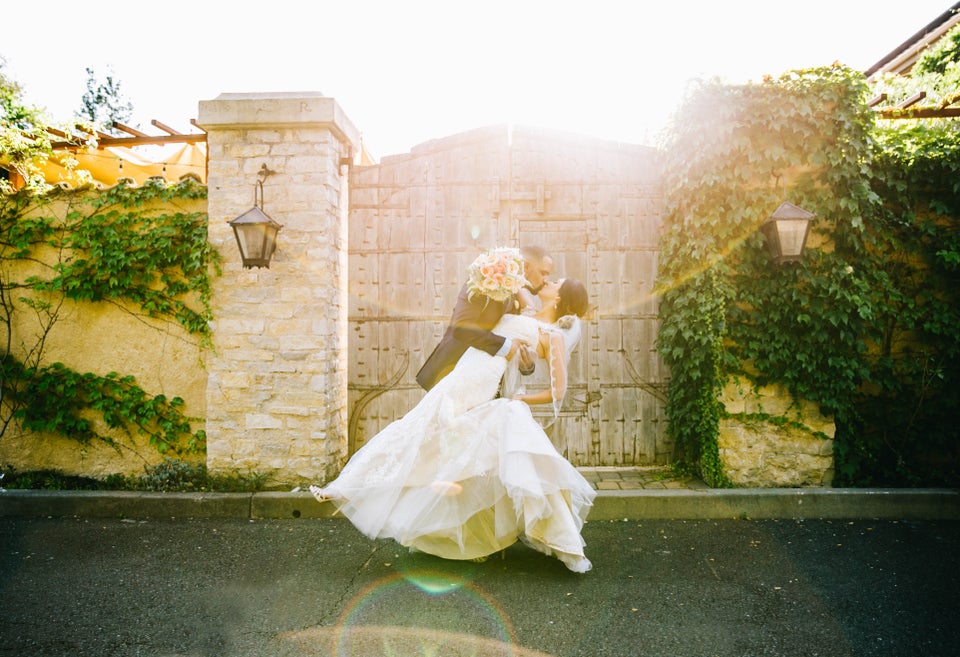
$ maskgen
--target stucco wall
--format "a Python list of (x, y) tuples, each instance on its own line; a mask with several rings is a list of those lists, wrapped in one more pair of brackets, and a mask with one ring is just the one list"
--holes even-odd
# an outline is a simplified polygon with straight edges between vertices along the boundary
[[(146, 317), (135, 307), (105, 302), (89, 303), (66, 301), (44, 345), (43, 364), (60, 362), (74, 371), (104, 376), (112, 372), (135, 377), (137, 384), (149, 394), (183, 398), (185, 404), (182, 410), (186, 416), (202, 418), (206, 415), (206, 372), (202, 362), (203, 354), (197, 339), (172, 320), (163, 321)], [(66, 437), (20, 432), (15, 422), (11, 422), (0, 441), (0, 466), (12, 466), (18, 470), (56, 469), (68, 474), (102, 477), (113, 473), (142, 474), (144, 465), (159, 463), (165, 458), (140, 436), (128, 436), (120, 431), (112, 434), (122, 447), (118, 450), (99, 441), (85, 445)], [(20, 304), (12, 322), (13, 352), (19, 354), (38, 343), (41, 326), (31, 311)], [(181, 201), (165, 211), (206, 212), (205, 200)], [(19, 270), (5, 272), (6, 280), (23, 280), (32, 273), (39, 273), (38, 266), (25, 263)], [(40, 209), (39, 214), (56, 217), (65, 214), (66, 201)], [(184, 460), (203, 462), (204, 453), (178, 457)], [(42, 256), (46, 262), (54, 262), (55, 254), (48, 252)], [(164, 205), (155, 205), (155, 211), (164, 211)], [(202, 421), (194, 428), (203, 429)]]

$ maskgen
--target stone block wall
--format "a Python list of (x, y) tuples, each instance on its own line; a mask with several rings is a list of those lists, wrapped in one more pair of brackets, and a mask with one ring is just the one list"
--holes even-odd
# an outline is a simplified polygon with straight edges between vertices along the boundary
[(792, 487), (832, 485), (834, 473), (833, 444), (835, 425), (832, 417), (822, 415), (817, 405), (810, 402), (793, 400), (786, 389), (781, 386), (751, 387), (736, 383), (728, 383), (721, 398), (729, 415), (720, 420), (718, 446), (725, 473), (737, 487)]
[[(209, 239), (224, 257), (224, 275), (214, 282), (214, 345), (207, 357), (207, 465), (211, 472), (267, 475), (267, 487), (282, 488), (321, 482), (336, 475), (347, 455), (347, 162), (359, 143), (359, 134), (333, 99), (310, 93), (226, 94), (200, 104), (198, 124), (207, 130)], [(254, 207), (257, 180), (263, 180), (262, 210), (282, 226), (270, 268), (244, 269), (229, 221)]]

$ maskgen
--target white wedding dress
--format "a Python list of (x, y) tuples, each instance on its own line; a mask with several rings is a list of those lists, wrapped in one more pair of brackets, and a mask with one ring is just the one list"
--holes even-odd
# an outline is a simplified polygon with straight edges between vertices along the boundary
[[(557, 557), (571, 570), (584, 573), (591, 568), (580, 532), (596, 494), (591, 485), (556, 450), (525, 402), (495, 397), (508, 361), (469, 347), (452, 372), (431, 389), (413, 409), (372, 438), (352, 457), (338, 477), (322, 489), (311, 488), (317, 494), (332, 500), (360, 531), (370, 538), (392, 538), (404, 546), (448, 559), (477, 559), (495, 553), (520, 540), (543, 553)], [(494, 332), (535, 345), (540, 330), (552, 332), (551, 345), (563, 345), (567, 354), (579, 338), (579, 319), (566, 331), (527, 316), (505, 315)], [(519, 382), (517, 375), (509, 373), (504, 382), (505, 389)], [(555, 392), (555, 410), (560, 405), (560, 390)]]

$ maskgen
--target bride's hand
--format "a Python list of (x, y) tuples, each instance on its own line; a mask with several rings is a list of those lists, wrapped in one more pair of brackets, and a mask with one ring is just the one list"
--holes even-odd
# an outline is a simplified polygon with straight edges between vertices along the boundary
[(535, 369), (534, 355), (531, 349), (527, 348), (525, 345), (520, 347), (519, 354), (519, 369), (520, 373), (526, 376), (532, 374)]

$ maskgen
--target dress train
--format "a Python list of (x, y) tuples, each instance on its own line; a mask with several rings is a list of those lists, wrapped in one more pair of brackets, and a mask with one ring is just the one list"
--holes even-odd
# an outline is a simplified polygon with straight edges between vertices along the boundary
[(541, 552), (557, 557), (571, 570), (584, 573), (591, 568), (580, 532), (597, 493), (578, 471), (559, 454), (525, 402), (493, 397), (506, 367), (506, 360), (469, 348), (453, 371), (432, 388), (413, 409), (378, 433), (354, 455), (337, 478), (323, 488), (310, 487), (318, 499), (331, 499), (360, 532), (371, 538), (391, 538), (409, 548), (450, 559), (480, 559), (520, 541)]

